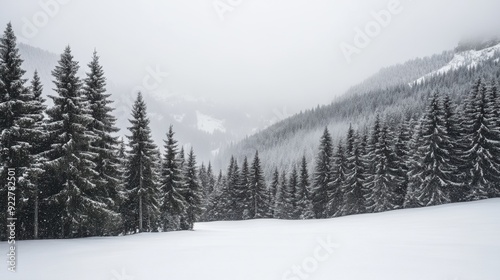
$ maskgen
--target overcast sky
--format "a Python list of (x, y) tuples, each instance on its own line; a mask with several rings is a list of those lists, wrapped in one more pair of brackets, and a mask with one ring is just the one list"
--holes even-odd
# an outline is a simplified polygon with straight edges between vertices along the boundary
[[(81, 65), (86, 65), (94, 48), (98, 50), (109, 79), (131, 87), (140, 86), (147, 75), (147, 68), (169, 73), (168, 78), (160, 76), (162, 87), (173, 93), (254, 106), (265, 103), (270, 106), (286, 105), (290, 108), (303, 109), (330, 102), (335, 96), (343, 93), (349, 86), (362, 80), (383, 67), (454, 48), (460, 38), (480, 32), (488, 32), (500, 26), (500, 0), (403, 0), (399, 1), (377, 0), (219, 0), (141, 0), (50, 0), (28, 1), (0, 0), (0, 25), (11, 21), (20, 41), (60, 54), (69, 43)], [(373, 38), (349, 57), (350, 63), (342, 51), (341, 44), (355, 47), (356, 28), (371, 30)], [(390, 20), (385, 16), (385, 22), (374, 24), (374, 13), (384, 10), (391, 14)]]

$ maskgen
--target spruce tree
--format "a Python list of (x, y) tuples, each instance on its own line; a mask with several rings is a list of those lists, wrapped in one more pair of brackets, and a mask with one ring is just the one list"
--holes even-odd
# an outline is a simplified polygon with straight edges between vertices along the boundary
[(221, 170), (220, 169), (216, 182), (215, 180), (214, 188), (209, 197), (207, 209), (207, 221), (223, 220), (222, 213), (220, 209), (222, 195), (223, 189), (224, 191), (223, 175)]
[(208, 181), (207, 188), (207, 193), (210, 194), (213, 192), (216, 186), (216, 178), (215, 178), (211, 162), (208, 163), (207, 172)]
[[(34, 195), (33, 186), (37, 183), (33, 171), (37, 169), (35, 156), (31, 154), (39, 140), (36, 126), (43, 117), (39, 111), (39, 105), (33, 93), (25, 85), (26, 81), (23, 77), (25, 72), (22, 68), (23, 61), (20, 56), (16, 37), (9, 22), (0, 41), (0, 173), (0, 180), (4, 182), (0, 190), (0, 195), (4, 198), (0, 203), (0, 227), (6, 228), (7, 201), (14, 202), (19, 220), (17, 224), (17, 238), (24, 239), (33, 237), (33, 201)], [(8, 190), (7, 181), (9, 168), (14, 169), (15, 188)], [(16, 201), (7, 200), (7, 191), (15, 194)], [(0, 241), (5, 239), (4, 231), (0, 232)]]
[[(29, 159), (29, 146), (22, 137), (30, 127), (32, 121), (29, 115), (32, 108), (29, 101), (33, 99), (32, 94), (25, 86), (26, 80), (22, 78), (25, 72), (22, 68), (23, 61), (20, 56), (16, 41), (16, 37), (12, 29), (12, 25), (9, 22), (0, 41), (0, 114), (2, 117), (0, 119), (0, 153), (0, 174), (4, 180), (6, 177), (7, 168), (14, 167), (25, 168)], [(17, 170), (17, 174), (23, 174), (22, 170)], [(6, 213), (3, 208), (2, 214)]]
[(279, 191), (280, 199), (282, 199), (282, 195), (280, 188), (279, 175), (279, 173), (278, 168), (275, 168), (275, 169), (272, 176), (272, 180), (270, 185), (270, 189), (269, 196), (270, 196), (269, 200), (269, 204), (271, 208), (271, 211), (272, 217), (277, 218), (276, 215), (277, 211), (276, 210), (276, 204), (278, 193)]
[(259, 156), (258, 151), (256, 151), (251, 167), (250, 174), (250, 184), (251, 194), (249, 208), (251, 217), (256, 218), (266, 218), (270, 216), (270, 209), (268, 203), (268, 193), (265, 182)]
[(347, 164), (347, 160), (342, 141), (339, 141), (335, 154), (333, 158), (334, 163), (334, 167), (332, 171), (332, 182), (328, 186), (328, 194), (327, 217), (335, 217), (340, 215), (340, 212), (344, 205), (343, 185), (345, 184), (347, 171), (348, 169)]
[[(239, 181), (239, 170), (237, 166), (237, 162), (232, 155), (230, 161), (225, 177), (222, 174), (221, 170), (217, 181), (217, 186), (214, 191), (211, 200), (211, 215), (214, 220), (236, 220), (236, 211), (235, 213), (236, 205), (235, 192), (233, 183), (237, 178)], [(237, 173), (236, 175), (233, 173)]]
[(197, 174), (196, 159), (192, 147), (187, 158), (185, 173), (184, 178), (184, 183), (186, 191), (184, 195), (184, 199), (187, 203), (187, 209), (185, 217), (181, 221), (181, 229), (188, 230), (192, 230), (194, 224), (203, 212), (202, 203), (202, 190)]
[(251, 197), (250, 188), (250, 171), (247, 157), (244, 157), (241, 169), (241, 174), (240, 181), (235, 187), (235, 192), (237, 204), (237, 210), (236, 208), (237, 214), (239, 219), (247, 219), (251, 218), (249, 210), (249, 206)]
[(118, 160), (118, 175), (121, 187), (120, 189), (121, 191), (121, 201), (123, 201), (124, 196), (124, 191), (123, 187), (126, 181), (127, 159), (126, 145), (124, 140), (123, 137), (119, 140), (118, 147), (116, 153), (116, 157)]
[(342, 191), (344, 198), (344, 205), (340, 211), (340, 215), (362, 214), (366, 212), (365, 201), (365, 165), (360, 151), (358, 134), (357, 136), (351, 125), (348, 131), (346, 156), (347, 162), (347, 168), (346, 179), (342, 187)]
[(179, 157), (180, 166), (181, 170), (184, 170), (185, 160), (185, 153), (184, 148), (182, 145), (179, 153), (178, 155)]
[(328, 187), (332, 180), (331, 172), (333, 167), (332, 164), (333, 145), (331, 135), (326, 127), (320, 140), (319, 151), (316, 160), (316, 164), (314, 173), (313, 184), (311, 188), (311, 198), (316, 219), (317, 218), (326, 218), (328, 215), (327, 211), (328, 197)]
[(298, 172), (296, 166), (293, 166), (292, 171), (289, 176), (287, 190), (287, 195), (285, 201), (285, 207), (288, 220), (289, 219), (299, 219), (301, 212), (298, 208), (298, 200), (296, 196), (299, 191), (299, 183)]
[(49, 96), (55, 105), (46, 111), (49, 118), (47, 126), (51, 150), (47, 151), (48, 159), (46, 167), (44, 192), (47, 211), (42, 219), (51, 227), (46, 229), (49, 237), (54, 237), (57, 233), (53, 230), (58, 229), (62, 238), (96, 235), (106, 225), (99, 222), (104, 217), (112, 217), (115, 213), (109, 209), (107, 205), (96, 191), (97, 186), (95, 180), (98, 175), (95, 169), (94, 159), (98, 156), (90, 150), (90, 143), (95, 139), (95, 135), (87, 129), (92, 120), (89, 108), (81, 89), (82, 84), (77, 75), (79, 67), (77, 62), (73, 60), (69, 45), (65, 50), (52, 74), (54, 78), (56, 96)]
[(437, 92), (430, 98), (430, 103), (422, 123), (422, 142), (417, 151), (422, 157), (421, 170), (412, 176), (418, 176), (420, 184), (413, 187), (420, 206), (426, 206), (437, 205), (450, 202), (448, 189), (451, 185), (451, 180), (454, 175), (453, 170), (450, 164), (449, 156), (447, 152), (446, 131), (443, 120), (443, 112), (439, 102), (440, 96)]
[(443, 139), (443, 145), (448, 161), (448, 165), (451, 171), (448, 182), (447, 192), (451, 202), (458, 202), (465, 201), (467, 197), (466, 195), (468, 187), (466, 185), (466, 175), (463, 171), (466, 164), (461, 157), (462, 154), (466, 152), (466, 148), (467, 144), (463, 142), (464, 136), (455, 107), (451, 100), (449, 95), (445, 94), (442, 98), (441, 102), (444, 131)]
[[(110, 106), (113, 102), (109, 99), (111, 95), (106, 93), (106, 80), (103, 69), (99, 62), (99, 57), (94, 50), (92, 61), (88, 64), (89, 70), (84, 81), (83, 91), (89, 106), (92, 119), (87, 128), (94, 134), (94, 139), (91, 141), (90, 150), (98, 156), (94, 159), (95, 165), (95, 170), (97, 174), (95, 191), (97, 196), (102, 198), (102, 202), (107, 204), (109, 209), (118, 212), (119, 210), (120, 192), (121, 194), (120, 186), (119, 161), (117, 157), (118, 137), (113, 135), (119, 131), (115, 124), (117, 119), (112, 115), (114, 109)], [(111, 220), (106, 217), (101, 217), (100, 220), (109, 225), (118, 225), (119, 221), (119, 215), (113, 215)], [(107, 233), (100, 232), (100, 236)]]
[(423, 150), (419, 148), (423, 145), (422, 134), (423, 136), (423, 116), (418, 120), (412, 120), (413, 134), (408, 145), (409, 149), (408, 166), (408, 186), (404, 201), (403, 208), (413, 208), (420, 207), (419, 199), (417, 189), (423, 184), (422, 179), (419, 175), (423, 171), (424, 167), (423, 160), (424, 157)]
[(181, 218), (187, 215), (188, 204), (184, 195), (187, 191), (186, 187), (183, 183), (182, 171), (180, 167), (180, 161), (178, 154), (177, 142), (174, 138), (175, 134), (171, 125), (167, 134), (167, 138), (164, 142), (164, 155), (162, 165), (160, 184), (164, 196), (162, 200), (161, 213), (162, 227), (164, 231), (173, 231), (181, 229)]
[(286, 173), (285, 171), (282, 171), (280, 176), (279, 185), (279, 186), (276, 192), (276, 196), (274, 208), (274, 218), (283, 219), (287, 219), (287, 210), (286, 203), (287, 197), (291, 197), (293, 195), (288, 193), (288, 183)]
[(397, 205), (396, 187), (404, 183), (404, 182), (397, 180), (397, 176), (398, 168), (394, 153), (390, 148), (391, 144), (389, 141), (390, 135), (386, 124), (381, 124), (379, 138), (375, 144), (375, 149), (373, 153), (376, 158), (369, 158), (374, 163), (375, 169), (375, 173), (370, 175), (367, 187), (369, 190), (369, 194), (366, 198), (367, 202), (366, 204), (368, 212), (381, 212), (396, 209)]
[[(377, 156), (378, 156), (376, 152), (379, 139), (380, 139), (381, 129), (381, 123), (380, 116), (381, 115), (377, 114), (374, 122), (369, 141), (366, 148), (367, 156), (367, 157), (372, 160), (367, 164), (366, 169), (366, 173), (368, 177), (373, 177), (375, 177), (374, 176), (376, 172), (376, 160)], [(371, 179), (367, 178), (367, 181)]]
[(199, 179), (201, 187), (203, 191), (203, 199), (204, 203), (209, 193), (208, 188), (208, 177), (207, 170), (203, 161), (199, 169), (198, 170), (198, 175), (197, 175)]
[(240, 202), (239, 192), (241, 188), (241, 173), (237, 161), (233, 156), (228, 170), (227, 179), (228, 192), (227, 205), (225, 208), (227, 212), (229, 220), (239, 220), (242, 218), (241, 214), (243, 214), (238, 211), (243, 209), (239, 208)]
[(124, 211), (125, 227), (126, 231), (140, 232), (153, 230), (152, 224), (159, 213), (158, 190), (156, 183), (157, 148), (152, 139), (149, 125), (150, 121), (147, 115), (147, 107), (140, 92), (139, 92), (132, 109), (132, 118), (128, 120), (132, 125), (128, 128), (131, 135), (127, 136), (129, 145), (127, 171), (127, 177), (125, 186), (127, 195), (127, 201), (125, 202)]
[[(490, 84), (488, 94), (489, 92), (488, 98), (490, 106), (488, 106), (488, 116), (489, 122), (492, 127), (491, 129), (493, 134), (494, 134), (496, 139), (500, 139), (500, 95), (497, 82), (493, 80)], [(496, 184), (489, 190), (489, 197), (500, 197), (500, 180), (497, 180)], [(500, 156), (500, 154), (496, 153), (497, 160)], [(497, 147), (500, 146), (497, 142)]]
[[(40, 191), (40, 179), (45, 171), (44, 166), (47, 159), (44, 153), (49, 150), (47, 143), (48, 136), (45, 127), (45, 120), (44, 113), (46, 109), (45, 100), (42, 95), (43, 91), (43, 87), (37, 72), (35, 70), (30, 89), (33, 96), (31, 115), (34, 121), (30, 134), (31, 144), (31, 166), (27, 174), (28, 182), (26, 189), (29, 193), (28, 197), (29, 197), (28, 201), (31, 202), (28, 207), (29, 211), (25, 212), (26, 215), (33, 215), (33, 217), (27, 217), (22, 220), (29, 221), (33, 228), (33, 238), (36, 239), (39, 237), (39, 208), (40, 202), (39, 198), (41, 194)], [(28, 231), (28, 226), (24, 228)]]
[(397, 168), (394, 180), (401, 183), (397, 184), (396, 185), (394, 190), (395, 194), (395, 206), (398, 208), (402, 208), (404, 204), (404, 200), (407, 192), (409, 180), (408, 174), (409, 170), (409, 161), (410, 155), (409, 151), (410, 149), (409, 145), (411, 137), (410, 135), (411, 127), (411, 121), (404, 121), (398, 129), (398, 134), (394, 148), (395, 164)]
[(498, 123), (495, 118), (496, 108), (491, 88), (487, 88), (485, 84), (479, 79), (474, 85), (466, 102), (466, 109), (464, 113), (465, 120), (464, 121), (467, 143), (467, 150), (464, 154), (463, 159), (467, 164), (467, 177), (470, 190), (469, 199), (474, 200), (484, 199), (497, 194), (499, 190), (497, 189), (498, 181), (500, 177), (500, 134), (496, 125)]
[(300, 219), (310, 219), (314, 217), (314, 214), (311, 201), (310, 196), (308, 191), (310, 186), (309, 178), (309, 174), (307, 164), (307, 160), (304, 154), (301, 161), (298, 188), (295, 194), (295, 197), (297, 205), (297, 212), (296, 216)]

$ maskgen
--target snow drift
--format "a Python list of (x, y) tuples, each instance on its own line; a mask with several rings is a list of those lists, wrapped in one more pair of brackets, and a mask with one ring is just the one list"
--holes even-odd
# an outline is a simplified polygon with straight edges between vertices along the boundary
[[(107, 280), (206, 279), (258, 279), (333, 279), (344, 280), (398, 279), (433, 280), (500, 279), (500, 198), (482, 201), (345, 217), (332, 219), (300, 221), (258, 220), (231, 222), (198, 223), (192, 232), (147, 233), (121, 237), (26, 241), (17, 242), (18, 265), (16, 273), (7, 272), (6, 265), (0, 271), (0, 279), (51, 280), (102, 279)], [(1, 242), (0, 247), (2, 252), (7, 252), (7, 242)]]

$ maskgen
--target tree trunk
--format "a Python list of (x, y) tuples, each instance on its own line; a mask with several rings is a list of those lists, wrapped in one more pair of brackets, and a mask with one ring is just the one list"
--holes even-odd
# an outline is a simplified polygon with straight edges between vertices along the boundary
[(139, 166), (140, 170), (139, 185), (139, 193), (140, 191), (139, 198), (139, 232), (142, 232), (143, 230), (143, 221), (142, 202), (142, 198), (143, 180), (143, 175), (142, 156), (140, 159)]
[(38, 217), (39, 213), (38, 196), (38, 188), (39, 187), (35, 186), (35, 191), (34, 208), (34, 239), (38, 239)]

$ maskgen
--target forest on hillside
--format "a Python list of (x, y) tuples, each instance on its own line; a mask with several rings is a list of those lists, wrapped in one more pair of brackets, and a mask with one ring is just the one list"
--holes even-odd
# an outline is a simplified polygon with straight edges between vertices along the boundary
[[(429, 99), (435, 91), (444, 95), (448, 95), (453, 103), (459, 103), (466, 99), (474, 83), (480, 78), (487, 83), (500, 80), (500, 53), (496, 52), (480, 63), (461, 66), (454, 70), (428, 77), (422, 83), (413, 83), (420, 77), (431, 69), (436, 70), (452, 58), (452, 53), (446, 52), (440, 55), (414, 60), (382, 70), (359, 86), (354, 86), (352, 91), (330, 104), (303, 111), (224, 149), (220, 153), (214, 160), (214, 167), (222, 166), (233, 156), (241, 161), (245, 156), (251, 156), (255, 150), (259, 150), (262, 160), (269, 163), (264, 170), (266, 179), (270, 180), (274, 171), (274, 166), (282, 166), (288, 173), (304, 154), (309, 165), (309, 171), (313, 173), (314, 158), (317, 153), (317, 141), (323, 133), (324, 128), (328, 127), (332, 137), (335, 142), (345, 137), (350, 124), (356, 129), (362, 131), (372, 127), (377, 115), (384, 117), (391, 127), (398, 124), (400, 119), (419, 118), (424, 114)], [(484, 46), (491, 46), (491, 41), (489, 45), (466, 43), (460, 45), (462, 50), (469, 48), (478, 49)], [(392, 79), (400, 82), (393, 84)]]

